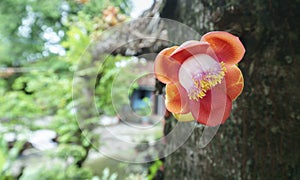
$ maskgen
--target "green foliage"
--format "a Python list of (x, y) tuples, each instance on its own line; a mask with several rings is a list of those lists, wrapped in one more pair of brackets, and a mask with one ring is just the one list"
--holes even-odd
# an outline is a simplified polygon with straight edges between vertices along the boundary
[(114, 0), (113, 3), (109, 0), (101, 0), (103, 1), (95, 0), (90, 0), (90, 2), (83, 8), (83, 12), (92, 16), (93, 17), (97, 16), (102, 15), (102, 12), (100, 12), (109, 6), (112, 5), (119, 7), (120, 7), (121, 11), (124, 13), (128, 14), (131, 9), (130, 8), (130, 2), (125, 0)]
[[(110, 5), (120, 6), (123, 13), (128, 12), (129, 8), (128, 3), (124, 0), (120, 0), (112, 2), (107, 0), (92, 0), (84, 5), (76, 2), (75, 0), (62, 1), (62, 0), (41, 1), (35, 0), (34, 1), (28, 0), (1, 0), (0, 5), (0, 17), (1, 21), (0, 26), (0, 52), (2, 55), (0, 59), (4, 66), (20, 66), (33, 61), (37, 61), (46, 56), (54, 56), (58, 53), (49, 50), (48, 45), (59, 45), (60, 41), (64, 39), (65, 32), (68, 31), (69, 23), (73, 23), (82, 18), (81, 14), (85, 14), (85, 22), (89, 23), (87, 19), (94, 19), (91, 17), (101, 17), (103, 9)], [(45, 32), (50, 32), (55, 35), (58, 40), (53, 42), (53, 38), (45, 38)]]
[(148, 177), (147, 175), (148, 180), (152, 180), (156, 175), (157, 171), (160, 169), (163, 164), (164, 163), (160, 160), (158, 160), (154, 162), (149, 168), (149, 172)]
[(8, 155), (8, 149), (7, 144), (4, 140), (4, 139), (0, 137), (0, 175), (3, 176), (4, 174), (4, 168), (7, 161)]
[[(41, 129), (51, 129), (57, 133), (58, 147), (52, 151), (43, 153), (43, 157), (52, 159), (59, 162), (49, 162), (52, 166), (47, 166), (48, 162), (39, 164), (40, 166), (26, 166), (20, 179), (26, 180), (37, 179), (89, 179), (93, 177), (90, 169), (81, 167), (92, 147), (91, 142), (95, 146), (99, 145), (98, 135), (93, 132), (94, 125), (98, 120), (98, 115), (88, 110), (82, 113), (77, 111), (78, 108), (89, 109), (88, 102), (85, 96), (71, 96), (83, 90), (73, 88), (74, 72), (79, 73), (80, 82), (85, 82), (88, 86), (92, 83), (84, 79), (98, 73), (101, 61), (93, 62), (91, 55), (86, 49), (96, 36), (103, 31), (101, 24), (102, 10), (111, 5), (120, 6), (121, 12), (126, 13), (129, 9), (128, 3), (123, 0), (114, 1), (100, 0), (93, 0), (84, 4), (74, 0), (57, 0), (49, 1), (27, 0), (1, 0), (0, 5), (0, 55), (0, 76), (5, 67), (12, 67), (14, 73), (0, 80), (0, 134), (6, 134), (12, 132), (17, 135)], [(12, 147), (8, 148), (8, 143), (0, 136), (0, 178), (16, 178), (11, 176), (12, 165), (22, 152), (27, 136), (24, 140), (16, 139)], [(105, 63), (105, 68), (100, 71), (107, 77), (97, 85), (97, 95), (101, 95), (99, 102), (103, 104), (108, 103), (110, 92), (99, 87), (108, 84), (116, 72), (115, 62), (126, 59), (121, 56), (112, 56), (109, 63)], [(45, 116), (49, 116), (52, 120), (42, 125), (37, 121), (43, 121)], [(116, 174), (109, 175), (105, 174), (106, 179), (116, 179)], [(75, 113), (84, 120), (83, 124), (78, 123)], [(51, 47), (58, 47), (62, 53), (52, 51)], [(45, 36), (51, 34), (50, 38)], [(110, 111), (108, 108), (103, 111)]]
[(3, 168), (6, 161), (6, 158), (3, 152), (2, 151), (1, 149), (0, 151), (0, 169), (2, 172), (2, 168)]
[(85, 149), (81, 146), (69, 144), (63, 144), (59, 146), (56, 153), (55, 152), (55, 156), (63, 159), (64, 158), (73, 157), (74, 162), (76, 162), (83, 158), (86, 154), (86, 153)]
[(51, 166), (44, 164), (38, 167), (32, 168), (28, 168), (24, 170), (24, 174), (21, 176), (20, 180), (30, 180), (37, 179), (44, 180), (53, 179), (57, 180), (74, 179), (91, 179), (92, 175), (91, 171), (85, 168), (79, 168), (73, 165), (65, 167), (66, 166), (62, 163), (55, 163), (51, 164)]
[(110, 174), (110, 170), (107, 168), (105, 168), (102, 173), (102, 177), (98, 180), (102, 179), (100, 180), (116, 180), (118, 175), (115, 173)]
[(42, 53), (45, 49), (44, 45), (48, 40), (41, 38), (43, 34), (47, 29), (47, 28), (53, 30), (56, 34), (59, 30), (64, 31), (64, 27), (61, 25), (60, 20), (62, 16), (62, 12), (65, 11), (61, 8), (63, 1), (59, 0), (49, 1), (40, 1), (18, 0), (14, 1), (4, 0), (0, 2), (1, 19), (0, 28), (0, 39), (1, 45), (0, 50), (5, 52), (6, 56), (1, 56), (1, 61), (7, 66), (24, 64), (30, 61), (36, 60), (42, 57)]
[(90, 18), (89, 15), (79, 12), (77, 17), (73, 17), (73, 21), (68, 24), (69, 28), (67, 32), (66, 31), (67, 36), (65, 41), (62, 42), (63, 47), (67, 49), (68, 50), (66, 55), (68, 55), (63, 59), (66, 61), (72, 64), (76, 64), (79, 60), (83, 53), (86, 49), (90, 43), (91, 40), (88, 33), (93, 30), (92, 29), (93, 22)]
[[(4, 97), (0, 99), (0, 114), (2, 114), (2, 118), (7, 118), (11, 120), (21, 118), (19, 117), (30, 119), (28, 118), (38, 117), (44, 115), (52, 115), (59, 109), (64, 107), (72, 100), (72, 96), (71, 92), (72, 88), (70, 78), (72, 77), (71, 74), (67, 75), (60, 75), (51, 70), (42, 70), (40, 71), (32, 71), (25, 74), (16, 78), (11, 86), (12, 90), (8, 91), (3, 88), (2, 87), (1, 91)], [(25, 110), (26, 114), (23, 114)], [(27, 69), (31, 69), (30, 67)]]
[[(119, 55), (117, 56), (107, 56), (107, 57), (101, 66), (99, 72), (99, 83), (95, 91), (97, 106), (101, 112), (111, 116), (116, 114), (115, 108), (122, 108), (120, 107), (113, 107), (117, 105), (121, 106), (130, 104), (129, 97), (133, 90), (138, 85), (135, 83), (131, 85), (133, 79), (135, 79), (136, 74), (129, 68), (122, 69), (116, 64), (119, 62), (125, 63), (129, 63), (128, 66), (130, 66), (132, 58), (124, 57)], [(117, 104), (113, 103), (112, 94), (113, 90), (119, 92), (113, 94), (114, 98), (118, 100)], [(132, 85), (130, 88), (127, 86)]]
[[(42, 112), (39, 106), (33, 101), (32, 102), (32, 97), (31, 97), (27, 95), (23, 92), (10, 91), (6, 93), (5, 92), (4, 96), (0, 100), (1, 105), (0, 108), (0, 112), (2, 115), (1, 119), (9, 119), (11, 120), (16, 119), (22, 117), (23, 119), (26, 118), (30, 118), (35, 116), (39, 116)], [(23, 115), (25, 110), (28, 113), (25, 115)], [(9, 113), (6, 112), (11, 112)]]
[(152, 102), (150, 98), (146, 97), (142, 99), (144, 103), (145, 102), (147, 104), (146, 107), (144, 107), (138, 110), (136, 113), (141, 116), (147, 116), (151, 115), (152, 111), (151, 106), (152, 108)]
[[(1, 178), (8, 179), (12, 178), (10, 174), (13, 162), (16, 160), (25, 142), (24, 140), (20, 140), (13, 144), (13, 145), (9, 150), (8, 144), (1, 136), (0, 138), (0, 179), (2, 180)], [(2, 131), (1, 133), (3, 133)]]

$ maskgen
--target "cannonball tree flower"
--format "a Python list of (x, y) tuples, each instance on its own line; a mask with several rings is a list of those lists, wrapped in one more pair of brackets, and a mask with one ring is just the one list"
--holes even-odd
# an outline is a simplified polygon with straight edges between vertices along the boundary
[(202, 124), (209, 126), (214, 126), (222, 124), (228, 119), (232, 107), (232, 103), (242, 92), (244, 84), (243, 76), (236, 64), (244, 57), (245, 49), (239, 38), (229, 33), (221, 31), (208, 32), (203, 36), (200, 41), (188, 41), (179, 46), (174, 46), (163, 50), (156, 56), (154, 69), (156, 78), (161, 82), (166, 84), (166, 93), (165, 100), (166, 108), (180, 121), (188, 121), (195, 120)]

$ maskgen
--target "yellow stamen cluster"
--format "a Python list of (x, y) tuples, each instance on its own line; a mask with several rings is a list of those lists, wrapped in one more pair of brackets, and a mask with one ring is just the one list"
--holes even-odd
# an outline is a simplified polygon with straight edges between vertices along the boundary
[(193, 100), (197, 100), (203, 98), (206, 94), (207, 91), (218, 84), (220, 84), (222, 80), (225, 75), (226, 70), (225, 65), (222, 61), (220, 64), (221, 68), (217, 71), (203, 72), (202, 71), (201, 76), (193, 77), (192, 79), (194, 83), (194, 85), (189, 91), (189, 98)]

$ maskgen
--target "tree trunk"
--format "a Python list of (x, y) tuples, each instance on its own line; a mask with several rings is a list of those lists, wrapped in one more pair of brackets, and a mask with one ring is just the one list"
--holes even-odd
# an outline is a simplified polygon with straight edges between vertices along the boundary
[[(172, 154), (165, 158), (164, 171), (165, 179), (296, 179), (300, 177), (300, 119), (299, 68), (300, 54), (299, 43), (300, 21), (296, 18), (300, 16), (300, 0), (288, 1), (280, 0), (276, 1), (264, 0), (247, 1), (243, 0), (234, 0), (230, 1), (224, 0), (166, 0), (161, 11), (161, 16), (179, 21), (195, 29), (201, 34), (213, 30), (229, 31), (239, 37), (245, 46), (246, 54), (239, 66), (243, 73), (245, 82), (244, 91), (234, 104), (230, 118), (225, 124), (221, 125), (217, 134), (207, 147), (201, 149), (198, 144), (202, 132), (202, 128), (196, 128), (185, 144)], [(174, 126), (176, 120), (167, 120), (166, 126)]]

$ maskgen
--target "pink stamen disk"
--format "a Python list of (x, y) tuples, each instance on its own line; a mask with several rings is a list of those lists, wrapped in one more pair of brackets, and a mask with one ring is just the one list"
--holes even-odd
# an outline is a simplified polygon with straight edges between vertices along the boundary
[(207, 91), (221, 82), (225, 75), (226, 69), (224, 63), (218, 61), (212, 57), (206, 54), (196, 54), (185, 61), (181, 66), (179, 70), (178, 78), (180, 83), (185, 89), (188, 94), (189, 99), (197, 101), (205, 96)]
[(219, 63), (216, 63), (214, 67), (209, 69), (207, 70), (209, 71), (199, 71), (193, 75), (192, 74), (193, 86), (189, 88), (188, 93), (190, 99), (195, 100), (197, 101), (205, 96), (207, 91), (218, 84), (220, 84), (222, 80), (225, 75), (226, 69), (223, 62)]

